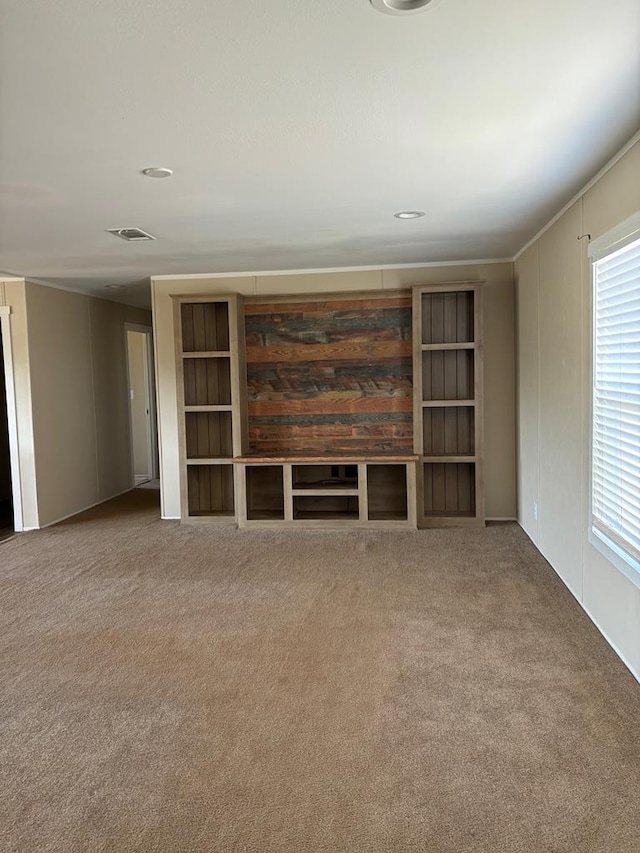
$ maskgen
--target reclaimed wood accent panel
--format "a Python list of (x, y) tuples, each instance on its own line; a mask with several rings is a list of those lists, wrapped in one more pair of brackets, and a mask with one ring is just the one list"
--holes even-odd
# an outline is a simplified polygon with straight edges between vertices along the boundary
[(383, 298), (367, 297), (348, 300), (245, 304), (245, 325), (248, 387), (249, 441), (251, 452), (269, 454), (326, 452), (380, 453), (386, 451), (411, 452), (413, 444), (412, 403), (411, 299), (407, 295)]
[(200, 352), (223, 351), (229, 350), (229, 314), (227, 302), (204, 302), (202, 303), (182, 303), (181, 308), (182, 332), (183, 352)]
[(231, 385), (230, 358), (190, 358), (184, 360), (183, 366), (184, 374), (184, 401), (186, 406), (220, 405), (231, 405)]
[(422, 343), (427, 344), (456, 343), (465, 343), (474, 341), (474, 301), (473, 292), (469, 291), (424, 294), (422, 301)]

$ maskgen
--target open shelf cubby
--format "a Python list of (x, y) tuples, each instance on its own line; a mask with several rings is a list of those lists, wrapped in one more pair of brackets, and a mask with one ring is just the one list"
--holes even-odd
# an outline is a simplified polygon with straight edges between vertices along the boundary
[(323, 496), (293, 496), (293, 520), (325, 520), (329, 519), (344, 520), (359, 520), (359, 502), (357, 496), (337, 496), (333, 495)]
[(367, 470), (368, 520), (406, 520), (408, 515), (407, 473), (405, 465), (384, 465), (368, 464)]
[(246, 466), (246, 498), (247, 520), (251, 521), (262, 520), (284, 520), (284, 494), (283, 471), (281, 464), (273, 466)]
[(423, 456), (474, 456), (475, 450), (475, 412), (472, 406), (459, 407), (453, 406), (446, 407), (431, 407), (423, 409)]
[(183, 364), (184, 378), (184, 401), (186, 406), (231, 405), (232, 398), (231, 391), (231, 369), (230, 358), (222, 357), (218, 358), (211, 358), (185, 359)]
[(473, 518), (476, 513), (475, 463), (424, 463), (424, 507), (426, 516), (463, 517)]
[(292, 473), (293, 490), (349, 489), (358, 489), (358, 472), (357, 465), (315, 465), (294, 465)]
[(474, 341), (474, 293), (468, 289), (459, 291), (422, 293), (422, 312), (421, 323), (423, 344), (441, 344), (470, 343)]
[(189, 517), (228, 517), (233, 518), (235, 513), (234, 502), (233, 467), (230, 463), (220, 465), (187, 465), (187, 496)]
[(422, 397), (423, 401), (442, 400), (468, 400), (474, 398), (474, 351), (470, 349), (450, 349), (446, 350), (430, 350), (422, 353)]
[(231, 458), (233, 454), (232, 427), (232, 416), (230, 412), (187, 412), (185, 416), (186, 450), (187, 459), (222, 458)]
[(226, 301), (214, 302), (186, 302), (181, 305), (182, 339), (182, 347), (184, 352), (205, 352), (228, 351), (230, 347), (229, 322), (229, 309)]

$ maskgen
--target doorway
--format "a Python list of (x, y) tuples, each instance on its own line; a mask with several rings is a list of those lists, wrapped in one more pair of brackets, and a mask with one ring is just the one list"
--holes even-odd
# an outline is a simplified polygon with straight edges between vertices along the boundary
[(152, 328), (127, 324), (125, 328), (126, 334), (129, 402), (131, 448), (132, 487), (155, 481), (158, 476), (157, 449), (157, 432), (155, 416), (154, 376), (153, 365)]
[(0, 541), (14, 534), (13, 501), (11, 479), (11, 464), (9, 434), (7, 396), (7, 384), (5, 374), (5, 364), (2, 335), (0, 335)]

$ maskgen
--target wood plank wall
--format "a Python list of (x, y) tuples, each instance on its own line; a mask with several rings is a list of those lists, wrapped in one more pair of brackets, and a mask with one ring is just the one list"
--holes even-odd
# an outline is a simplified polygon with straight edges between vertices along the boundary
[(408, 295), (382, 298), (361, 297), (348, 300), (269, 303), (245, 303), (246, 344), (248, 388), (249, 440), (251, 452), (322, 452), (328, 450), (361, 452), (412, 451), (412, 392), (411, 299)]

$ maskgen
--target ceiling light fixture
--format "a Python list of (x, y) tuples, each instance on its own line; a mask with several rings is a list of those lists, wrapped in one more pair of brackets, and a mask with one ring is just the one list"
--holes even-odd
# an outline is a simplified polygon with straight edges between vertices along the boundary
[(425, 216), (425, 212), (421, 211), (401, 211), (394, 214), (394, 217), (398, 219), (405, 220), (416, 219)]
[(441, 0), (370, 0), (372, 6), (379, 11), (385, 14), (392, 15), (406, 15), (415, 14), (424, 11), (428, 8), (433, 8), (441, 2)]
[(142, 174), (148, 177), (157, 178), (165, 178), (169, 177), (173, 175), (173, 170), (168, 168), (162, 167), (149, 167), (142, 170)]
[(108, 289), (124, 289), (125, 286), (121, 284), (109, 284), (104, 286)]

